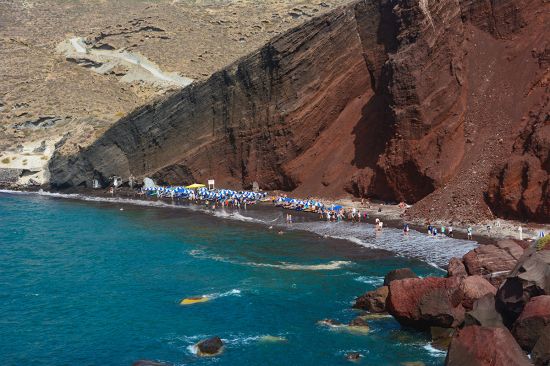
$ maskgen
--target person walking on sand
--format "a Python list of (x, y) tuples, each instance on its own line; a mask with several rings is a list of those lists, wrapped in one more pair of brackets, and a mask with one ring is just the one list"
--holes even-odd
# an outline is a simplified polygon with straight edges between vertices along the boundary
[(379, 230), (382, 231), (383, 227), (383, 222), (381, 221), (379, 221), (378, 226), (379, 226)]
[(448, 233), (449, 231), (449, 237), (450, 237), (454, 238), (453, 227), (451, 224), (449, 227)]
[(519, 235), (519, 240), (523, 240), (523, 229), (521, 225), (518, 227)]
[(432, 229), (433, 229), (431, 225), (432, 224), (428, 224), (427, 231), (428, 229), (428, 235), (432, 235)]
[(441, 227), (441, 235), (444, 236), (445, 236), (446, 230), (445, 226), (443, 224)]
[(472, 236), (473, 230), (471, 226), (470, 225), (467, 229), (467, 234), (468, 240), (472, 240)]
[(404, 234), (404, 235), (408, 236), (406, 235), (409, 235), (409, 225), (406, 223), (405, 223), (403, 228)]

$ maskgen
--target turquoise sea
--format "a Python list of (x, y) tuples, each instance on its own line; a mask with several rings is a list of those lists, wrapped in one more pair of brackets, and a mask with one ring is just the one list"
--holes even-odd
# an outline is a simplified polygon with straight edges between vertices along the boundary
[[(437, 264), (469, 250), (474, 243), (448, 239), (433, 239), (416, 232), (406, 239), (398, 229), (387, 229), (378, 237), (374, 236), (372, 226), (315, 222), (315, 218), (298, 216), (293, 228), (282, 225), (284, 212), (274, 209), (252, 209), (240, 212), (218, 211), (214, 213), (195, 207), (173, 208), (144, 203), (84, 201), (45, 195), (0, 193), (0, 353), (3, 365), (130, 365), (138, 359), (156, 360), (178, 365), (348, 365), (343, 355), (354, 350), (364, 355), (359, 365), (399, 365), (403, 362), (421, 361), (428, 365), (442, 365), (445, 354), (432, 349), (426, 335), (402, 329), (391, 317), (370, 321), (371, 332), (366, 335), (353, 334), (320, 326), (316, 322), (327, 317), (346, 323), (359, 314), (350, 308), (355, 297), (380, 285), (386, 273), (393, 268), (410, 267), (421, 276), (445, 274), (428, 261)], [(226, 343), (225, 351), (215, 358), (198, 358), (191, 346), (202, 338), (219, 335)], [(211, 301), (187, 306), (178, 305), (182, 298), (207, 294)], [(265, 342), (266, 335), (285, 338), (283, 342)]]

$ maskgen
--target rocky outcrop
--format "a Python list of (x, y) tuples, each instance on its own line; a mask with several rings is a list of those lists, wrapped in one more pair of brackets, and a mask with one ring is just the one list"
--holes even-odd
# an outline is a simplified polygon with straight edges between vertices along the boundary
[(550, 325), (547, 325), (545, 329), (543, 329), (542, 333), (534, 347), (531, 354), (533, 360), (536, 366), (546, 366), (550, 365)]
[(213, 356), (218, 354), (222, 352), (224, 344), (220, 338), (216, 336), (216, 337), (209, 338), (201, 341), (196, 345), (197, 349), (197, 354), (200, 356)]
[(486, 295), (490, 295), (492, 296), (496, 295), (497, 290), (494, 286), (482, 277), (477, 275), (475, 276), (470, 276), (463, 279), (460, 283), (459, 288), (461, 292), (462, 296), (462, 303), (463, 307), (467, 310), (472, 310), (474, 302)]
[(463, 260), (466, 270), (469, 275), (478, 275), (483, 276), (489, 280), (493, 285), (498, 287), (506, 277), (514, 268), (519, 258), (523, 252), (523, 249), (513, 242), (506, 241), (504, 242), (499, 242), (494, 245), (482, 245), (464, 255)]
[[(545, 21), (545, 1), (507, 0), (495, 4), (488, 0), (414, 0), (401, 2), (362, 0), (333, 10), (273, 39), (258, 50), (202, 81), (173, 95), (139, 109), (119, 121), (92, 144), (75, 152), (70, 138), (59, 147), (49, 166), (52, 186), (59, 187), (89, 185), (94, 178), (106, 183), (110, 176), (155, 176), (160, 182), (181, 183), (212, 178), (220, 185), (234, 188), (249, 187), (256, 180), (262, 189), (284, 189), (307, 195), (341, 196), (346, 192), (392, 200), (422, 201), (410, 211), (411, 215), (428, 216), (423, 210), (428, 207), (441, 218), (469, 209), (470, 219), (489, 214), (483, 199), (485, 193), (489, 204), (494, 201), (491, 197), (503, 197), (502, 189), (488, 190), (487, 185), (491, 170), (509, 158), (508, 141), (514, 139), (524, 113), (540, 100), (542, 79), (536, 72), (544, 69), (532, 59), (527, 62), (520, 55), (532, 51), (532, 44), (544, 44), (546, 34), (538, 30)], [(535, 132), (529, 140), (530, 151), (540, 160), (540, 167), (533, 165), (533, 182), (520, 192), (531, 201), (546, 202), (535, 188), (545, 182), (540, 172), (545, 167), (544, 132)], [(520, 66), (524, 73), (503, 86), (508, 92), (497, 92), (497, 86)], [(506, 65), (490, 69), (505, 48), (508, 52)], [(514, 37), (522, 37), (518, 47), (507, 47)], [(500, 113), (498, 119), (486, 109), (489, 105)], [(438, 198), (438, 205), (430, 205), (428, 196)], [(547, 209), (529, 206), (538, 215)], [(494, 94), (502, 95), (502, 99), (492, 100)], [(546, 60), (543, 52), (535, 59)]]
[(400, 280), (410, 278), (418, 278), (418, 276), (409, 268), (402, 268), (400, 269), (396, 269), (389, 272), (385, 275), (383, 284), (385, 285), (383, 286), (389, 286), (392, 281), (396, 280)]
[(460, 283), (460, 279), (455, 277), (449, 278), (438, 278), (431, 277), (423, 279), (416, 278), (392, 281), (389, 286), (390, 290), (386, 305), (388, 312), (392, 315), (401, 323), (405, 325), (421, 329), (428, 329), (433, 326), (450, 328), (458, 326), (464, 319), (465, 310), (461, 303), (462, 301), (462, 294), (459, 288)]
[(389, 286), (383, 286), (375, 290), (370, 291), (361, 296), (357, 298), (353, 307), (357, 309), (360, 309), (375, 313), (380, 313), (386, 311), (386, 300), (388, 296), (389, 292)]
[(510, 327), (520, 315), (531, 298), (537, 296), (550, 294), (550, 251), (536, 251), (532, 248), (526, 250), (524, 255), (518, 262), (513, 270), (497, 292), (496, 301), (497, 308), (503, 316), (505, 323)]
[(447, 270), (447, 277), (454, 277), (452, 276), (464, 277), (468, 275), (464, 263), (461, 259), (453, 257), (449, 262)]
[(503, 328), (497, 328), (483, 327), (474, 325), (466, 327), (457, 331), (450, 344), (446, 360), (444, 365), (451, 366), (461, 366), (465, 365), (480, 366), (524, 366), (531, 365), (528, 359), (507, 329)]
[(512, 332), (519, 345), (526, 351), (531, 351), (546, 328), (550, 323), (550, 295), (544, 295), (531, 298), (516, 321), (513, 326)]
[[(534, 221), (547, 222), (550, 218), (550, 98), (547, 97), (539, 112), (531, 114), (529, 123), (519, 137), (514, 146), (514, 153), (505, 164), (497, 168), (488, 188), (487, 200), (494, 211), (504, 218), (527, 218)], [(547, 95), (550, 94), (550, 82), (546, 79), (546, 86)]]
[(473, 310), (466, 312), (464, 325), (479, 325), (485, 327), (504, 327), (502, 317), (496, 309), (495, 302), (495, 298), (493, 294), (487, 294), (473, 302)]

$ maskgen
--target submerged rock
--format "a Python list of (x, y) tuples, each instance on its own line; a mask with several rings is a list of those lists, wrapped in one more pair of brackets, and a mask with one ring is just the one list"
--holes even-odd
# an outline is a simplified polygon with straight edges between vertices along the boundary
[(317, 324), (332, 327), (339, 327), (344, 326), (344, 324), (340, 322), (336, 321), (332, 319), (325, 319), (318, 321)]
[(345, 356), (347, 360), (356, 362), (356, 361), (360, 360), (361, 354), (357, 352), (351, 352), (347, 354)]
[(520, 347), (506, 328), (495, 328), (476, 326), (475, 325), (466, 327), (457, 331), (454, 336), (449, 347), (445, 363), (446, 366), (463, 366), (467, 365), (478, 366), (524, 366), (531, 365), (530, 361), (522, 351)]
[(396, 269), (389, 272), (385, 276), (383, 285), (388, 287), (390, 283), (395, 280), (400, 280), (410, 278), (418, 278), (418, 276), (409, 268), (403, 268), (399, 269)]
[(550, 295), (544, 295), (531, 298), (514, 324), (512, 332), (519, 345), (526, 351), (531, 351), (546, 328), (550, 323)]
[(375, 290), (370, 291), (361, 296), (357, 298), (355, 304), (352, 306), (355, 308), (364, 310), (369, 311), (375, 313), (380, 313), (385, 311), (386, 307), (386, 300), (388, 296), (389, 292), (389, 286), (383, 286)]
[(213, 356), (217, 355), (221, 353), (223, 349), (223, 341), (218, 337), (217, 336), (201, 341), (196, 345), (197, 349), (197, 354), (200, 356)]
[(284, 337), (280, 336), (264, 335), (265, 336), (261, 336), (259, 340), (260, 342), (269, 343), (276, 343), (287, 342), (288, 340)]

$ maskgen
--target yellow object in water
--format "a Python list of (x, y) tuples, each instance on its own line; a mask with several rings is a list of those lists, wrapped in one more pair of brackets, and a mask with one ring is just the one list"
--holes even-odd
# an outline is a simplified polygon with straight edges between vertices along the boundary
[(192, 297), (183, 299), (180, 303), (180, 305), (190, 305), (192, 304), (205, 302), (209, 300), (209, 298), (205, 296), (201, 296), (199, 297)]

